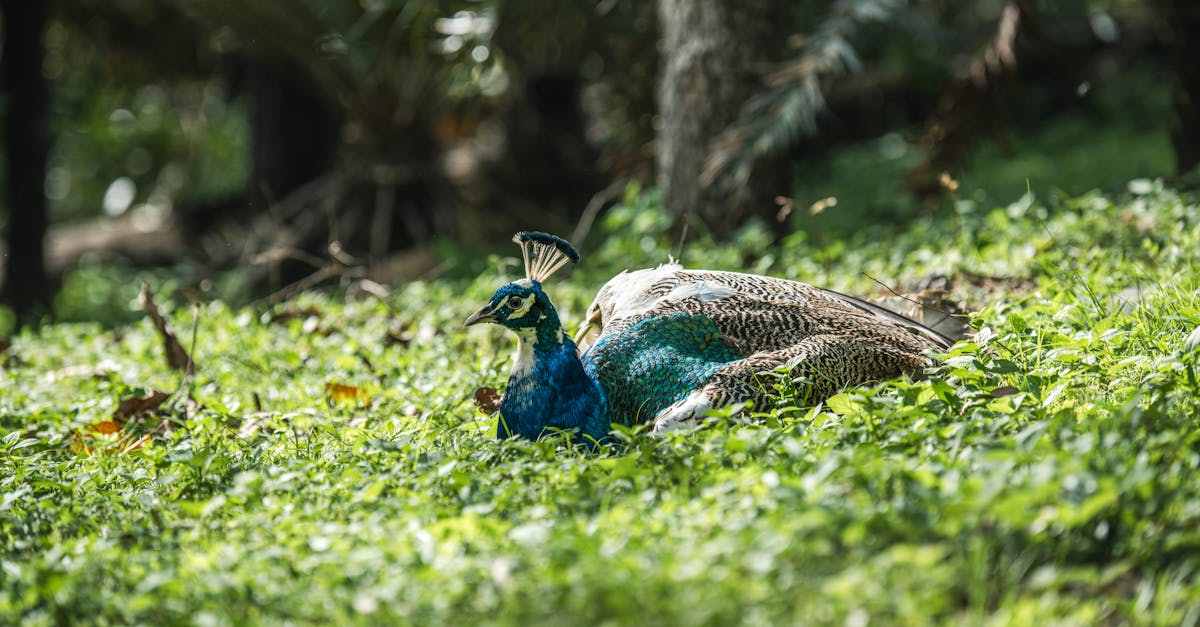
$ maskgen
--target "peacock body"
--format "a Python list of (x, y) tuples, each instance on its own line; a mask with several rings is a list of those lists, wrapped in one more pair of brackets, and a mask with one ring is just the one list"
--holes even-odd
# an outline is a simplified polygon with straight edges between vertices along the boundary
[(618, 274), (600, 289), (574, 339), (568, 336), (540, 282), (565, 263), (578, 260), (578, 254), (562, 239), (542, 233), (520, 233), (515, 237), (526, 256), (527, 278), (500, 287), (486, 306), (467, 319), (467, 325), (488, 321), (511, 328), (518, 336), (517, 354), (500, 409), (499, 438), (518, 434), (533, 440), (549, 429), (566, 429), (592, 441), (603, 440), (613, 423), (628, 425), (651, 421), (657, 431), (693, 425), (711, 409), (742, 401), (762, 401), (772, 387), (762, 374), (782, 368), (814, 404), (848, 385), (918, 373), (933, 363), (927, 353), (948, 349), (949, 339), (903, 316), (854, 298), (798, 282), (741, 273), (685, 269), (675, 264)]

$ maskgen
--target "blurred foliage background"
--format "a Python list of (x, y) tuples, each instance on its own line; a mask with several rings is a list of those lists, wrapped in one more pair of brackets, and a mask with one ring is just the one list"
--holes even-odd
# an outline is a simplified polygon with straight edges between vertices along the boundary
[[(841, 0), (837, 2), (454, 0), (53, 0), (32, 4), (6, 0), (3, 9), (4, 189), (5, 301), (24, 319), (100, 317), (113, 300), (128, 303), (125, 269), (159, 268), (183, 287), (227, 298), (285, 298), (292, 291), (350, 277), (392, 282), (480, 268), (479, 247), (500, 248), (518, 228), (573, 235), (586, 250), (589, 223), (632, 188), (658, 190), (681, 238), (701, 231), (727, 238), (750, 222), (769, 225), (776, 242), (798, 231), (817, 231), (823, 248), (865, 224), (892, 224), (947, 207), (948, 193), (981, 204), (1010, 202), (1029, 189), (1041, 194), (1120, 188), (1133, 177), (1167, 177), (1183, 187), (1194, 183), (1200, 143), (1200, 82), (1195, 65), (1200, 18), (1189, 0)], [(830, 196), (838, 200), (818, 215), (808, 208)], [(943, 171), (959, 182), (948, 190)]]

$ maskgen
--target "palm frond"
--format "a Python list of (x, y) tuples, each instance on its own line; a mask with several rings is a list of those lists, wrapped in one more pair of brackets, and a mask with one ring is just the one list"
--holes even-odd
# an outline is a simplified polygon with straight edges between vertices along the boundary
[(761, 158), (778, 153), (800, 137), (816, 133), (818, 114), (826, 107), (821, 85), (822, 81), (856, 72), (861, 68), (861, 63), (850, 42), (864, 24), (890, 20), (906, 0), (840, 0), (833, 5), (825, 18), (810, 35), (799, 43), (800, 55), (776, 68), (764, 77), (766, 90), (748, 99), (736, 121), (714, 141), (701, 180), (706, 186), (718, 183), (735, 186), (745, 186), (756, 164)]

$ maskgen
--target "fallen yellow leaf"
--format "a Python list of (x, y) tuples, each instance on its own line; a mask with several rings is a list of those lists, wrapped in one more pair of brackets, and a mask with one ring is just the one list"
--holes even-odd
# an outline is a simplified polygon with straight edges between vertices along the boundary
[(331, 405), (337, 404), (361, 403), (364, 405), (369, 406), (371, 402), (370, 396), (367, 392), (356, 386), (336, 383), (331, 383), (326, 384), (326, 394), (327, 400)]

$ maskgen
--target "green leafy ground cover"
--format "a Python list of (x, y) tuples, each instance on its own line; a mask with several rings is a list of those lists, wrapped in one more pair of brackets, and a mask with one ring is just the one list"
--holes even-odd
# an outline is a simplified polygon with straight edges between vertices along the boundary
[[(897, 623), (1038, 624), (1195, 624), (1200, 616), (1200, 389), (1195, 372), (1200, 343), (1200, 203), (1143, 179), (1112, 199), (1095, 194), (991, 208), (961, 202), (955, 219), (931, 216), (899, 232), (871, 230), (821, 251), (803, 233), (772, 249), (759, 229), (747, 229), (734, 245), (690, 244), (681, 254), (686, 265), (773, 273), (860, 294), (879, 294), (872, 277), (895, 285), (933, 272), (1032, 280), (963, 284), (962, 298), (979, 305), (976, 340), (960, 342), (929, 378), (849, 390), (814, 408), (795, 408), (786, 389), (776, 406), (691, 433), (657, 437), (634, 431), (595, 454), (572, 449), (562, 440), (496, 442), (493, 421), (474, 410), (470, 393), (479, 384), (502, 385), (514, 341), (496, 329), (463, 331), (461, 320), (518, 270), (511, 259), (495, 259), (479, 278), (398, 285), (390, 296), (308, 294), (275, 311), (202, 303), (195, 343), (196, 377), (190, 387), (199, 409), (175, 397), (127, 431), (152, 428), (163, 416), (179, 425), (131, 451), (97, 437), (91, 454), (81, 453), (75, 435), (111, 418), (121, 400), (180, 387), (149, 321), (109, 329), (81, 322), (19, 333), (0, 359), (0, 622), (196, 623), (641, 624)], [(662, 262), (670, 249), (664, 219), (649, 194), (610, 214), (579, 268), (548, 285), (566, 320), (576, 321), (599, 284), (616, 270)], [(193, 311), (182, 296), (158, 293), (187, 347)]]

